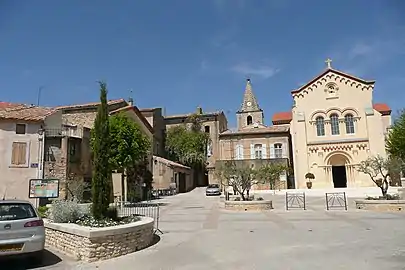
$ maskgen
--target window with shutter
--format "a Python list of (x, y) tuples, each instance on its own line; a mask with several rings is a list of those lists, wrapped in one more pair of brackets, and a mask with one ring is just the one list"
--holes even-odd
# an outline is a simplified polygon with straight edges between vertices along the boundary
[(21, 166), (22, 165), (27, 165), (27, 143), (25, 142), (13, 142), (12, 146), (11, 165)]
[(274, 143), (275, 154), (275, 158), (283, 158), (283, 153), (282, 144), (280, 143), (276, 143), (275, 145)]

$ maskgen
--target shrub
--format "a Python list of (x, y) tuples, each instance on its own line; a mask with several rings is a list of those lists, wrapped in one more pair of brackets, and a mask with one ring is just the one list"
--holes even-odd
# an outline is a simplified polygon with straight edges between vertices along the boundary
[(265, 200), (261, 197), (258, 197), (257, 200), (260, 201)]
[(239, 197), (237, 197), (233, 200), (236, 201), (241, 201), (241, 198)]
[(49, 208), (46, 206), (39, 206), (37, 210), (38, 210), (38, 213), (41, 218), (46, 218), (48, 216), (48, 212)]
[(49, 212), (49, 217), (53, 222), (60, 223), (74, 223), (79, 219), (88, 214), (88, 209), (86, 209), (86, 207), (81, 206), (74, 200), (70, 201), (62, 200), (56, 200), (52, 202), (52, 206)]

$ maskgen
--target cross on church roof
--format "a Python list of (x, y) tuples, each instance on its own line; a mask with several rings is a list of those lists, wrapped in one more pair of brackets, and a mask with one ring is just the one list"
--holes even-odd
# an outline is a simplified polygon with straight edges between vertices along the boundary
[(332, 61), (329, 57), (325, 62), (327, 64), (327, 68), (330, 69), (331, 69), (331, 65)]

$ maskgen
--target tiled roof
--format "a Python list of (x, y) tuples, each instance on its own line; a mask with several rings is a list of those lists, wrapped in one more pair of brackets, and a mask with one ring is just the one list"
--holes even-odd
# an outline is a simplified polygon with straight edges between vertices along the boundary
[(147, 120), (142, 114), (139, 109), (135, 106), (127, 105), (129, 106), (122, 107), (116, 110), (110, 112), (110, 114), (113, 114), (129, 110), (133, 110), (137, 116), (148, 129), (153, 135), (154, 131), (153, 128)]
[(274, 124), (280, 124), (289, 123), (292, 119), (292, 113), (291, 111), (289, 112), (279, 112), (274, 114), (272, 118), (273, 125)]
[[(179, 118), (187, 118), (195, 114), (196, 113), (187, 113), (189, 114), (185, 114), (173, 115), (163, 117), (166, 119)], [(200, 116), (206, 116), (219, 115), (223, 113), (223, 111), (217, 111), (215, 112), (205, 112)]]
[[(99, 103), (101, 102), (93, 102), (91, 103), (79, 104), (67, 105), (63, 106), (59, 106), (54, 109), (56, 109), (60, 110), (61, 109), (78, 109), (88, 107), (95, 107), (101, 104)], [(108, 105), (112, 105), (126, 102), (126, 100), (124, 99), (117, 99), (113, 100), (109, 100), (108, 102)]]
[(173, 161), (157, 156), (153, 156), (153, 159), (158, 161), (159, 162), (166, 164), (166, 165), (178, 167), (186, 169), (190, 169), (190, 167), (188, 167), (179, 163)]
[(4, 102), (0, 102), (0, 119), (9, 120), (31, 121), (36, 122), (40, 122), (44, 120), (48, 116), (55, 112), (54, 108), (38, 107), (33, 105), (17, 104)]
[(358, 82), (363, 83), (367, 85), (373, 84), (376, 82), (374, 81), (368, 81), (354, 76), (335, 69), (329, 68), (326, 69), (326, 70), (319, 75), (314, 78), (306, 84), (302, 86), (298, 89), (291, 91), (292, 94), (296, 94), (300, 92), (312, 84), (323, 76), (329, 72), (333, 72), (334, 73), (351, 79)]
[[(289, 112), (279, 112), (274, 114), (272, 118), (273, 125), (274, 124), (288, 124), (292, 119), (292, 113), (291, 111)], [(383, 115), (390, 115), (392, 111), (390, 107), (387, 104), (383, 103), (375, 103), (377, 104), (373, 104), (373, 108), (377, 111), (381, 113)]]
[(242, 135), (256, 134), (271, 133), (282, 133), (290, 131), (288, 126), (270, 126), (268, 127), (259, 128), (255, 128), (240, 130), (234, 131), (236, 130), (229, 130), (229, 129), (219, 134), (219, 136), (223, 136)]
[(373, 104), (373, 108), (379, 112), (383, 115), (390, 115), (392, 111), (390, 107), (387, 104), (383, 103), (375, 103), (377, 104)]

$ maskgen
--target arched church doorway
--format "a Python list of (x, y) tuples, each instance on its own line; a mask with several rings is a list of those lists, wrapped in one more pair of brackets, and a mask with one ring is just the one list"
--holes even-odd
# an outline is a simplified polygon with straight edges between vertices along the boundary
[(332, 166), (332, 179), (334, 187), (335, 188), (346, 188), (347, 186), (347, 178), (346, 165), (350, 163), (349, 162), (348, 158), (344, 155), (339, 153), (336, 153), (331, 156), (328, 161), (328, 165)]

